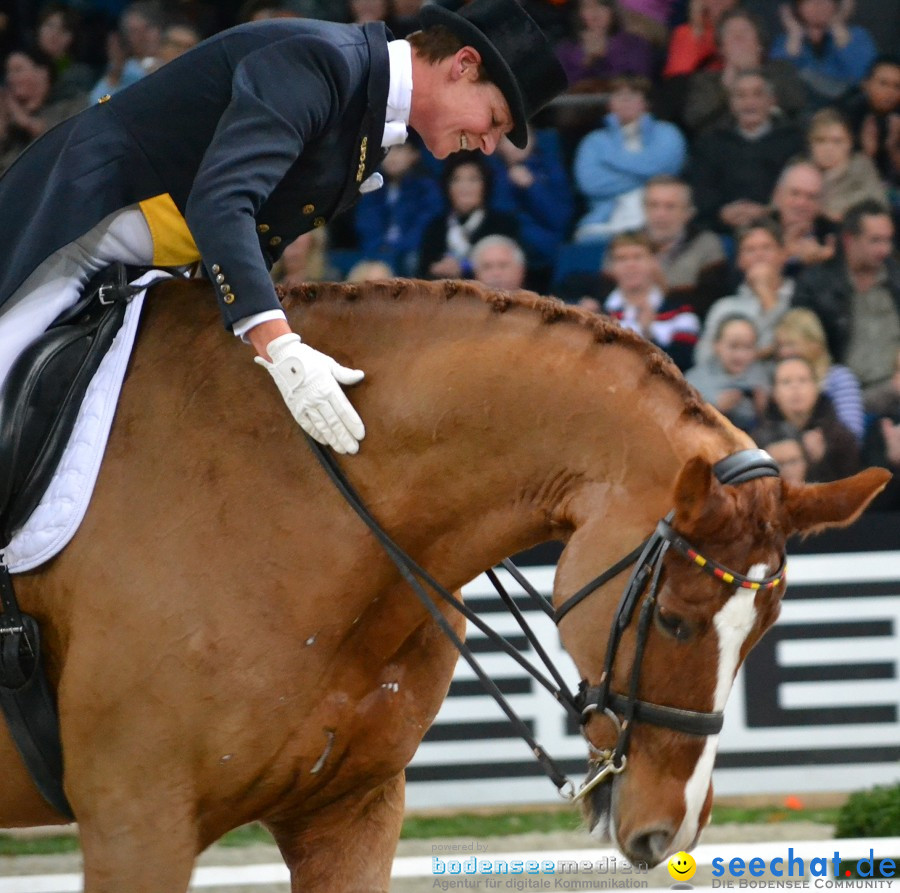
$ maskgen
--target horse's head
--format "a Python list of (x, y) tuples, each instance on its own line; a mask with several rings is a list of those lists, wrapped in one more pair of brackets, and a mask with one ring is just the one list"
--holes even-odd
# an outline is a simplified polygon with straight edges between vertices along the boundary
[[(692, 847), (709, 817), (712, 800), (711, 776), (722, 712), (740, 662), (779, 615), (785, 545), (788, 536), (851, 523), (885, 484), (889, 473), (874, 468), (845, 480), (822, 485), (790, 486), (760, 467), (742, 483), (722, 484), (710, 463), (695, 457), (680, 471), (673, 496), (674, 512), (659, 526), (644, 555), (594, 593), (565, 605), (575, 590), (607, 571), (599, 545), (636, 522), (622, 517), (618, 530), (612, 530), (608, 508), (593, 512), (583, 506), (558, 567), (554, 598), (564, 617), (559, 624), (563, 642), (584, 678), (580, 699), (592, 768), (587, 780), (596, 782), (582, 798), (591, 829), (599, 838), (609, 837), (631, 860), (656, 864), (675, 852)], [(620, 597), (629, 573), (644, 565), (629, 596)]]

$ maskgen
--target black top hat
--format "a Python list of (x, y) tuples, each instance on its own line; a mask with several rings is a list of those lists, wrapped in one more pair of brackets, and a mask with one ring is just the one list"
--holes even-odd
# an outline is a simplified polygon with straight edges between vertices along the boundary
[(519, 149), (527, 145), (527, 120), (568, 86), (568, 80), (545, 34), (516, 0), (473, 0), (457, 13), (436, 4), (425, 5), (419, 15), (423, 28), (443, 24), (468, 46), (472, 46), (480, 53), (488, 75), (501, 91), (509, 106), (513, 120), (513, 128), (508, 137)]

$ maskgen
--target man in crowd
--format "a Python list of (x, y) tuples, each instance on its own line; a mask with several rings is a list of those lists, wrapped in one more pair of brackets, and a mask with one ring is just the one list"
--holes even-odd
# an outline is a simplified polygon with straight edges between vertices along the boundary
[(845, 216), (841, 229), (841, 253), (831, 260), (808, 269), (799, 277), (793, 302), (795, 306), (807, 307), (817, 313), (825, 329), (830, 352), (835, 362), (848, 366), (859, 377), (866, 406), (874, 405), (884, 388), (889, 385), (900, 346), (900, 264), (892, 258), (894, 227), (889, 211), (875, 201), (867, 200), (852, 207)]
[(603, 310), (623, 326), (641, 335), (665, 351), (683, 372), (693, 364), (693, 353), (700, 326), (699, 320), (691, 306), (665, 294), (660, 284), (661, 276), (657, 259), (652, 245), (645, 233), (624, 233), (615, 237), (610, 245), (610, 272), (616, 287), (603, 303)]
[(484, 237), (473, 246), (471, 257), (475, 279), (490, 288), (510, 291), (521, 289), (524, 285), (527, 269), (525, 254), (517, 242), (507, 236), (497, 234)]
[(700, 136), (695, 145), (691, 165), (691, 178), (696, 202), (702, 222), (721, 232), (746, 226), (767, 212), (770, 199), (780, 173), (790, 159), (804, 151), (804, 138), (799, 129), (792, 124), (780, 122), (776, 116), (775, 95), (772, 85), (760, 72), (749, 71), (738, 74), (729, 86), (730, 107), (734, 118), (734, 125), (714, 129)]
[(645, 230), (654, 248), (661, 269), (670, 291), (683, 292), (685, 298), (702, 318), (713, 301), (725, 294), (728, 266), (721, 240), (716, 234), (698, 227), (694, 222), (696, 211), (694, 207), (691, 186), (677, 177), (663, 175), (652, 178), (647, 184), (644, 195)]
[(811, 162), (797, 160), (786, 167), (778, 179), (772, 199), (772, 218), (781, 227), (788, 259), (786, 275), (796, 276), (803, 268), (830, 259), (834, 254), (836, 238), (836, 226), (822, 214), (822, 204), (823, 178), (821, 173)]

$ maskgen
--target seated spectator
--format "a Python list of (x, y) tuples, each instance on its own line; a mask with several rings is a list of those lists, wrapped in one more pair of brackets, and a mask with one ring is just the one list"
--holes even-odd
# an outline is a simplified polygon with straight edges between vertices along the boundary
[(652, 76), (654, 68), (653, 48), (646, 39), (622, 29), (621, 13), (616, 0), (577, 0), (576, 37), (559, 40), (556, 46), (557, 56), (568, 77), (570, 86), (577, 89), (593, 87), (599, 90), (605, 89), (609, 78), (624, 74)]
[(507, 139), (501, 140), (495, 153), (486, 159), (493, 173), (492, 208), (515, 215), (519, 224), (522, 244), (528, 260), (528, 287), (545, 293), (549, 288), (552, 271), (559, 249), (569, 230), (574, 210), (574, 195), (563, 160), (558, 133), (554, 130), (533, 131), (529, 129), (529, 139), (525, 149), (518, 149)]
[(864, 200), (874, 200), (887, 205), (885, 189), (880, 179), (878, 171), (871, 159), (863, 153), (854, 151), (852, 134), (846, 119), (836, 110), (828, 108), (819, 111), (813, 116), (808, 129), (808, 136), (811, 161), (822, 174), (823, 182), (821, 197), (822, 213), (834, 222), (840, 222), (845, 212), (852, 206)]
[(384, 259), (402, 276), (415, 275), (419, 262), (418, 253), (426, 223), (441, 211), (443, 201), (438, 183), (420, 166), (420, 152), (415, 143), (409, 141), (392, 147), (381, 163), (380, 171), (385, 180), (383, 188), (370, 191), (362, 195), (355, 211), (355, 226), (360, 248), (366, 257)]
[(588, 202), (589, 211), (578, 223), (574, 238), (576, 242), (606, 241), (617, 233), (637, 229), (644, 224), (643, 187), (652, 176), (679, 173), (685, 161), (686, 147), (684, 138), (673, 124), (656, 120), (648, 112), (649, 81), (643, 78), (623, 77), (613, 81), (605, 127), (588, 134), (578, 146), (574, 161), (574, 173), (577, 188)]
[(753, 432), (754, 440), (759, 447), (766, 450), (778, 465), (782, 480), (787, 484), (800, 485), (806, 483), (809, 463), (800, 434), (794, 426), (787, 422), (767, 422)]
[(900, 57), (882, 56), (875, 59), (859, 89), (848, 96), (842, 105), (854, 135), (855, 147), (871, 159), (885, 183), (896, 183), (900, 178)]
[(757, 359), (757, 333), (755, 323), (744, 315), (728, 315), (721, 320), (714, 336), (713, 357), (690, 368), (685, 377), (699, 392), (702, 397), (742, 430), (749, 431), (757, 427), (768, 398), (769, 384), (765, 369)]
[(737, 243), (737, 265), (745, 277), (735, 295), (723, 298), (713, 304), (708, 313), (696, 351), (696, 362), (705, 362), (713, 356), (713, 342), (721, 320), (728, 316), (739, 314), (749, 318), (756, 324), (758, 335), (758, 359), (767, 360), (773, 356), (775, 327), (789, 307), (794, 290), (794, 282), (783, 275), (786, 254), (780, 232), (772, 223), (759, 222), (740, 232)]
[(728, 88), (741, 72), (760, 70), (773, 87), (776, 104), (784, 119), (795, 121), (806, 106), (807, 90), (791, 63), (784, 60), (767, 60), (767, 49), (761, 24), (754, 14), (744, 9), (736, 9), (722, 15), (716, 30), (718, 49), (723, 63), (721, 70), (699, 71), (690, 77), (682, 117), (685, 126), (694, 132), (728, 125), (730, 116)]
[[(55, 68), (53, 60), (37, 47), (13, 49), (5, 61), (5, 90), (0, 91), (0, 173), (6, 170), (29, 144), (51, 127), (81, 110), (87, 105), (84, 94), (53, 100), (52, 91)], [(5, 221), (4, 226), (10, 226), (12, 221)]]
[(516, 241), (502, 235), (488, 235), (473, 246), (471, 257), (475, 279), (492, 289), (511, 291), (523, 288), (525, 281), (527, 269), (525, 253)]
[(37, 46), (54, 61), (55, 73), (52, 95), (53, 100), (77, 98), (86, 103), (86, 96), (96, 80), (96, 75), (89, 65), (79, 61), (74, 56), (76, 40), (80, 21), (77, 12), (70, 7), (58, 2), (53, 2), (43, 7), (38, 17)]
[(380, 260), (363, 259), (359, 261), (350, 268), (344, 280), (348, 283), (358, 283), (384, 280), (394, 278), (396, 274), (390, 265)]
[(775, 115), (775, 93), (771, 83), (761, 72), (743, 72), (736, 75), (729, 87), (729, 104), (734, 117), (734, 124), (713, 129), (699, 136), (695, 144), (690, 170), (695, 199), (702, 223), (721, 232), (747, 226), (765, 213), (777, 180), (786, 163), (804, 149), (802, 132), (793, 125), (779, 122)]
[(824, 328), (815, 313), (805, 308), (795, 308), (788, 311), (781, 319), (775, 329), (776, 357), (780, 359), (799, 356), (811, 364), (824, 393), (829, 397), (839, 420), (861, 441), (864, 433), (865, 415), (859, 381), (848, 367), (833, 363), (828, 352)]
[(719, 54), (716, 38), (716, 30), (722, 17), (737, 5), (737, 0), (690, 0), (688, 7), (689, 21), (676, 27), (673, 31), (669, 43), (667, 59), (662, 76), (669, 78), (706, 70), (719, 71), (722, 67), (722, 60)]
[(423, 278), (448, 278), (471, 277), (471, 248), (485, 235), (500, 234), (518, 239), (519, 227), (515, 216), (490, 209), (491, 185), (490, 169), (479, 152), (458, 152), (445, 162), (442, 181), (449, 212), (432, 218), (423, 231), (419, 260), (419, 276)]
[(900, 353), (897, 354), (895, 371), (888, 385), (882, 390), (877, 401), (872, 401), (871, 412), (875, 418), (868, 428), (863, 448), (863, 464), (885, 467), (895, 475), (874, 504), (875, 510), (900, 510)]
[(643, 233), (618, 234), (610, 244), (610, 272), (616, 287), (604, 302), (603, 310), (624, 327), (636, 332), (665, 351), (683, 372), (692, 365), (694, 348), (699, 330), (699, 320), (690, 305), (675, 302), (666, 297), (660, 287), (661, 275), (651, 242)]
[(788, 60), (796, 66), (807, 85), (814, 105), (821, 106), (839, 99), (855, 84), (862, 80), (877, 52), (875, 44), (869, 32), (863, 27), (848, 25), (847, 21), (852, 5), (838, 0), (793, 0), (782, 6), (782, 20), (785, 30), (775, 41), (772, 51), (772, 58)]
[(728, 265), (721, 241), (717, 235), (694, 225), (695, 210), (690, 185), (676, 177), (662, 175), (652, 178), (646, 185), (644, 194), (645, 230), (653, 246), (663, 274), (671, 292), (683, 292), (686, 299), (703, 319), (712, 302), (725, 294), (728, 271)]
[(815, 312), (824, 326), (831, 355), (835, 361), (849, 367), (856, 375), (863, 389), (864, 405), (889, 382), (894, 370), (894, 361), (900, 346), (900, 264), (892, 258), (894, 227), (891, 217), (880, 203), (868, 201), (854, 206), (846, 212), (841, 228), (841, 252), (830, 261), (808, 268), (798, 279), (793, 302), (795, 306), (806, 307)]
[(771, 422), (788, 422), (799, 431), (809, 463), (807, 478), (809, 482), (822, 482), (836, 480), (853, 474), (860, 469), (859, 448), (855, 437), (838, 419), (828, 397), (822, 393), (812, 366), (803, 358), (793, 357), (776, 361), (771, 396), (764, 414), (765, 420)]
[(782, 230), (785, 249), (787, 253), (786, 275), (794, 277), (806, 266), (825, 261), (834, 255), (837, 226), (821, 213), (821, 198), (823, 187), (823, 176), (816, 166), (806, 161), (797, 161), (788, 165), (780, 175), (773, 193), (771, 217)]
[(166, 21), (159, 4), (151, 0), (136, 0), (127, 6), (120, 17), (118, 31), (111, 32), (107, 41), (108, 66), (105, 73), (94, 86), (90, 94), (90, 104), (97, 103), (103, 96), (111, 95), (141, 79), (156, 66), (163, 32)]

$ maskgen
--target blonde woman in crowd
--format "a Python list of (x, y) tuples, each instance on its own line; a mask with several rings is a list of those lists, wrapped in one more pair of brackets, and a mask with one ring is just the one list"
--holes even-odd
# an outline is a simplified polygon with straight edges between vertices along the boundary
[(850, 207), (865, 199), (873, 199), (887, 205), (886, 192), (874, 163), (862, 152), (854, 151), (852, 133), (846, 119), (836, 109), (826, 108), (818, 112), (812, 117), (808, 130), (810, 160), (821, 173), (823, 178), (823, 186), (820, 199), (822, 212), (833, 221), (840, 221)]
[(806, 360), (812, 367), (823, 393), (829, 397), (839, 421), (861, 441), (864, 433), (865, 415), (860, 385), (856, 376), (848, 367), (834, 363), (827, 348), (825, 332), (818, 317), (813, 311), (803, 308), (788, 310), (775, 328), (776, 356), (780, 359), (799, 357)]

